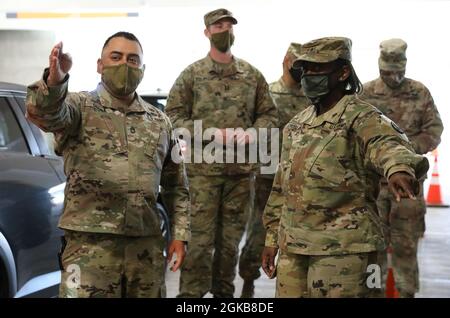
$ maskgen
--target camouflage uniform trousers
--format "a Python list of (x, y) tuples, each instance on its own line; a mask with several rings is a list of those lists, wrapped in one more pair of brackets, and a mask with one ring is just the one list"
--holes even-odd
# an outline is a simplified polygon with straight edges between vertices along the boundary
[(63, 268), (61, 276), (60, 297), (69, 298), (77, 297), (82, 298), (122, 298), (127, 297), (136, 298), (141, 297), (150, 298), (158, 298), (166, 296), (164, 276), (165, 272), (165, 259), (163, 255), (164, 243), (162, 236), (137, 237), (122, 236), (111, 234), (80, 232), (65, 230), (66, 245), (63, 251), (61, 259)]
[[(387, 243), (392, 246), (392, 264), (396, 285), (401, 297), (412, 297), (419, 289), (419, 273), (417, 257), (417, 253), (418, 241), (423, 229), (423, 225), (422, 221), (425, 214), (426, 208), (423, 192), (423, 182), (420, 183), (420, 192), (417, 196), (417, 200), (403, 199), (399, 202), (396, 202), (393, 196), (389, 191), (387, 186), (382, 186), (377, 201), (379, 213), (384, 225), (384, 230)], [(387, 256), (386, 251), (382, 251), (379, 257), (382, 268), (383, 280), (383, 286), (385, 286), (387, 275)]]
[(364, 253), (333, 256), (329, 255), (319, 256), (294, 254), (280, 249), (280, 253), (277, 263), (277, 267), (276, 298), (320, 298), (381, 297), (380, 288), (369, 288), (367, 284), (370, 273), (367, 273), (368, 266), (372, 264), (377, 264), (377, 252)]
[(249, 200), (249, 175), (237, 175), (233, 176), (189, 176), (191, 199), (191, 239), (188, 246), (187, 254), (181, 269), (180, 282), (180, 294), (176, 297), (188, 297), (199, 298), (204, 296), (209, 291), (216, 297), (233, 297), (235, 287), (233, 283), (236, 273), (239, 251), (239, 244), (245, 230), (246, 216), (246, 205)]
[(256, 180), (252, 177), (251, 195), (251, 199), (248, 205), (249, 215), (247, 226), (246, 242), (242, 249), (239, 261), (239, 275), (245, 280), (255, 280), (260, 277), (261, 257), (265, 242), (265, 229), (262, 220), (262, 216), (272, 188), (273, 178), (256, 176)]

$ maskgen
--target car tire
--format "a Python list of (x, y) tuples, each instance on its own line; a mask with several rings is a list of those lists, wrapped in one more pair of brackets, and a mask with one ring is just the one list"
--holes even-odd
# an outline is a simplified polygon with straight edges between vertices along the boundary
[(9, 284), (8, 277), (5, 265), (0, 259), (0, 298), (6, 298), (10, 297), (9, 292)]

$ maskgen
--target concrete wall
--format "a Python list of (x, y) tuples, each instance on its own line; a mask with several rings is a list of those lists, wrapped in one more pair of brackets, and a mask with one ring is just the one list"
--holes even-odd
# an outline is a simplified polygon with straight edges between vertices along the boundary
[(0, 30), (0, 81), (9, 82), (27, 85), (36, 80), (41, 76), (43, 70), (48, 64), (48, 58), (51, 48), (55, 42), (55, 37), (53, 32), (49, 31), (4, 30)]

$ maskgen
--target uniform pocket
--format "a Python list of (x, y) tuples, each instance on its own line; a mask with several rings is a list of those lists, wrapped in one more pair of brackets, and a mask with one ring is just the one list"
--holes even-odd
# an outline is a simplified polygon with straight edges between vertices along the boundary
[(120, 121), (119, 115), (118, 115), (97, 111), (89, 110), (84, 113), (84, 129), (83, 140), (88, 152), (95, 154), (106, 154), (110, 155), (116, 153), (122, 152), (125, 147), (120, 127), (117, 127), (114, 122), (115, 120)]
[(81, 226), (92, 229), (101, 229), (101, 232), (107, 232), (114, 233), (120, 230), (120, 226), (123, 221), (126, 205), (124, 194), (127, 183), (122, 184), (116, 180), (107, 181), (109, 180), (79, 178), (75, 175), (71, 175), (68, 180), (68, 184), (66, 194), (66, 204), (63, 219), (71, 224)]
[(137, 178), (141, 188), (144, 192), (146, 196), (157, 196), (158, 191), (158, 187), (160, 183), (161, 173), (163, 167), (165, 156), (161, 154), (162, 148), (166, 149), (169, 145), (164, 145), (161, 141), (161, 127), (159, 123), (152, 123), (151, 127), (147, 122), (143, 128), (144, 124), (140, 127), (141, 131), (140, 137), (143, 145), (143, 149), (141, 154), (141, 158), (138, 163), (139, 171)]
[(141, 137), (143, 135), (142, 140), (144, 144), (144, 152), (146, 156), (152, 159), (154, 159), (156, 155), (156, 151), (158, 150), (159, 143), (161, 131), (161, 127), (159, 123), (155, 122), (150, 125), (149, 123), (145, 123), (141, 124), (145, 127), (140, 127), (142, 132)]
[(345, 160), (348, 150), (345, 139), (333, 131), (317, 145), (305, 166), (305, 170), (308, 171), (308, 178), (318, 185), (323, 183), (328, 186), (338, 186), (343, 182), (346, 170), (341, 161), (341, 160)]
[[(144, 152), (147, 157), (151, 159), (152, 159), (155, 157), (157, 148), (157, 139), (152, 137), (145, 145), (144, 148)], [(158, 136), (159, 138), (159, 135)]]

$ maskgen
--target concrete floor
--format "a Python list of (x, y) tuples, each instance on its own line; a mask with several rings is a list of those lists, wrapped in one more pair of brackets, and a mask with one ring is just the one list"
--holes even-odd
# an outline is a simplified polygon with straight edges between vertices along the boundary
[(426, 232), (424, 238), (420, 241), (418, 253), (420, 280), (420, 290), (416, 297), (425, 298), (450, 298), (450, 208), (428, 208), (426, 218)]
[[(450, 208), (429, 208), (426, 217), (426, 225), (427, 229), (424, 238), (420, 241), (418, 254), (420, 275), (420, 292), (415, 296), (422, 298), (433, 298), (437, 297), (450, 298)], [(270, 280), (263, 273), (260, 278), (255, 283), (255, 297), (260, 298), (269, 298), (274, 297), (275, 291), (275, 280)], [(167, 297), (171, 298), (176, 296), (178, 292), (179, 272), (175, 273), (167, 271)], [(235, 282), (236, 290), (235, 297), (239, 297), (242, 286), (242, 279), (237, 275)], [(208, 293), (205, 297), (212, 297)]]

